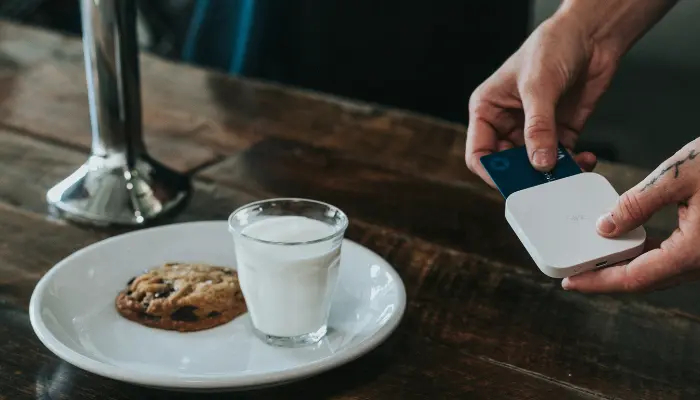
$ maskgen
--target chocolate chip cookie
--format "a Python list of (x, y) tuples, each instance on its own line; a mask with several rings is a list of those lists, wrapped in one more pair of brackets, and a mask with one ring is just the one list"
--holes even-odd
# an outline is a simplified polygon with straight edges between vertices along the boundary
[(120, 292), (116, 299), (116, 308), (123, 317), (149, 327), (184, 332), (190, 332), (208, 329), (227, 323), (245, 312), (246, 308), (236, 271), (228, 268), (199, 264), (169, 263), (148, 271), (129, 280), (124, 290)]

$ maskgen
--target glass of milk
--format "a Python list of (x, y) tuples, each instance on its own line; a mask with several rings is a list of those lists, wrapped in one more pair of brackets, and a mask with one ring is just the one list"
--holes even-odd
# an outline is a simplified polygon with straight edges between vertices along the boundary
[(326, 335), (331, 301), (338, 278), (341, 253), (341, 245), (348, 222), (347, 216), (338, 208), (328, 204), (306, 199), (280, 198), (251, 203), (236, 210), (229, 217), (229, 230), (233, 236), (240, 284), (256, 334), (269, 344), (286, 347), (294, 347), (316, 343)]

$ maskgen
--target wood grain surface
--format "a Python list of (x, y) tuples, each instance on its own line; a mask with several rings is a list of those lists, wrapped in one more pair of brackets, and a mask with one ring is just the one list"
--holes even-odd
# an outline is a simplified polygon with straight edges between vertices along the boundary
[[(194, 175), (196, 191), (190, 206), (173, 222), (224, 218), (235, 208), (250, 201), (273, 196), (303, 196), (333, 202), (352, 216), (347, 236), (377, 252), (395, 266), (407, 287), (408, 307), (397, 333), (375, 351), (341, 368), (304, 381), (273, 389), (217, 395), (201, 395), (163, 392), (104, 379), (70, 366), (44, 349), (32, 331), (26, 311), (35, 283), (57, 262), (78, 249), (117, 233), (74, 226), (46, 216), (45, 191), (85, 161), (89, 145), (89, 121), (80, 43), (76, 39), (4, 22), (0, 23), (0, 400), (31, 399), (394, 399), (700, 399), (700, 289), (696, 283), (657, 293), (620, 296), (592, 296), (566, 292), (538, 271), (504, 220), (502, 198), (469, 173), (463, 163), (464, 127), (416, 115), (276, 85), (233, 78), (147, 56), (142, 57), (145, 128), (150, 152), (165, 163)], [(625, 166), (601, 163), (598, 170), (623, 191), (645, 177), (647, 172)], [(675, 228), (672, 209), (649, 222), (649, 230), (661, 235)]]

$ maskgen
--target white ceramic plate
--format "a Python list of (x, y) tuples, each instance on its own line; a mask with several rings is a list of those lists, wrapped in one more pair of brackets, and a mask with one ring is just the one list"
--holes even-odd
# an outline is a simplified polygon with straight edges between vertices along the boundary
[(250, 321), (247, 314), (225, 325), (201, 332), (181, 333), (148, 328), (122, 318), (113, 307), (115, 296), (131, 277), (147, 269), (169, 261), (200, 262), (229, 266), (235, 266), (232, 240), (224, 221), (176, 224), (138, 231), (108, 239), (78, 251), (54, 266), (37, 284), (30, 302), (30, 321), (40, 340), (55, 354), (73, 365), (102, 376), (141, 385), (178, 390), (239, 390), (284, 383), (317, 374), (353, 360), (380, 344), (396, 327), (405, 309), (405, 289), (396, 271), (375, 253), (349, 240), (343, 242), (340, 279), (332, 305), (328, 336), (315, 346), (293, 349), (272, 347), (261, 342), (250, 330)]

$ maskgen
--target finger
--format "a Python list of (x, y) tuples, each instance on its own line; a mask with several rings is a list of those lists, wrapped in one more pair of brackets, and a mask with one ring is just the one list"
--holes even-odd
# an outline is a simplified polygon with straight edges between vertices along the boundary
[[(523, 129), (521, 128), (516, 128), (512, 130), (511, 130), (506, 139), (510, 142), (514, 144), (514, 146), (520, 147), (525, 146), (525, 142), (523, 136)], [(524, 122), (521, 117), (521, 121), (519, 123), (521, 127)]]
[(556, 163), (556, 153), (558, 142), (556, 130), (555, 111), (556, 103), (560, 93), (548, 84), (546, 79), (532, 79), (523, 84), (520, 92), (525, 116), (524, 129), (524, 138), (529, 157), (534, 168), (541, 171), (550, 171)]
[(597, 163), (597, 157), (593, 153), (587, 152), (583, 152), (574, 156), (574, 159), (577, 163), (584, 171), (588, 172), (592, 171), (595, 167)]
[(590, 271), (564, 279), (561, 284), (564, 289), (588, 293), (637, 292), (651, 289), (658, 284), (672, 278), (682, 272), (679, 266), (679, 260), (669, 251), (659, 248), (645, 253), (630, 262), (598, 270)]
[(498, 151), (502, 151), (510, 149), (514, 147), (514, 145), (512, 142), (505, 140), (499, 140), (498, 143)]
[(692, 271), (683, 272), (656, 283), (646, 289), (646, 291), (655, 291), (667, 289), (676, 286), (700, 280), (700, 271), (694, 270), (690, 270)]
[(656, 212), (666, 205), (678, 203), (688, 198), (695, 191), (696, 183), (686, 170), (684, 174), (680, 169), (695, 158), (695, 153), (693, 149), (689, 151), (680, 152), (660, 166), (644, 181), (621, 195), (613, 210), (599, 219), (597, 223), (597, 229), (600, 234), (607, 237), (615, 237), (625, 233), (643, 224)]
[(481, 157), (492, 153), (498, 150), (498, 141), (495, 129), (487, 122), (477, 117), (469, 120), (466, 145), (465, 160), (468, 167), (472, 172), (476, 174), (489, 185), (494, 186), (493, 182), (480, 161)]
[(559, 125), (558, 128), (558, 142), (568, 149), (573, 149), (576, 145), (576, 143), (580, 135), (578, 132), (566, 127)]

